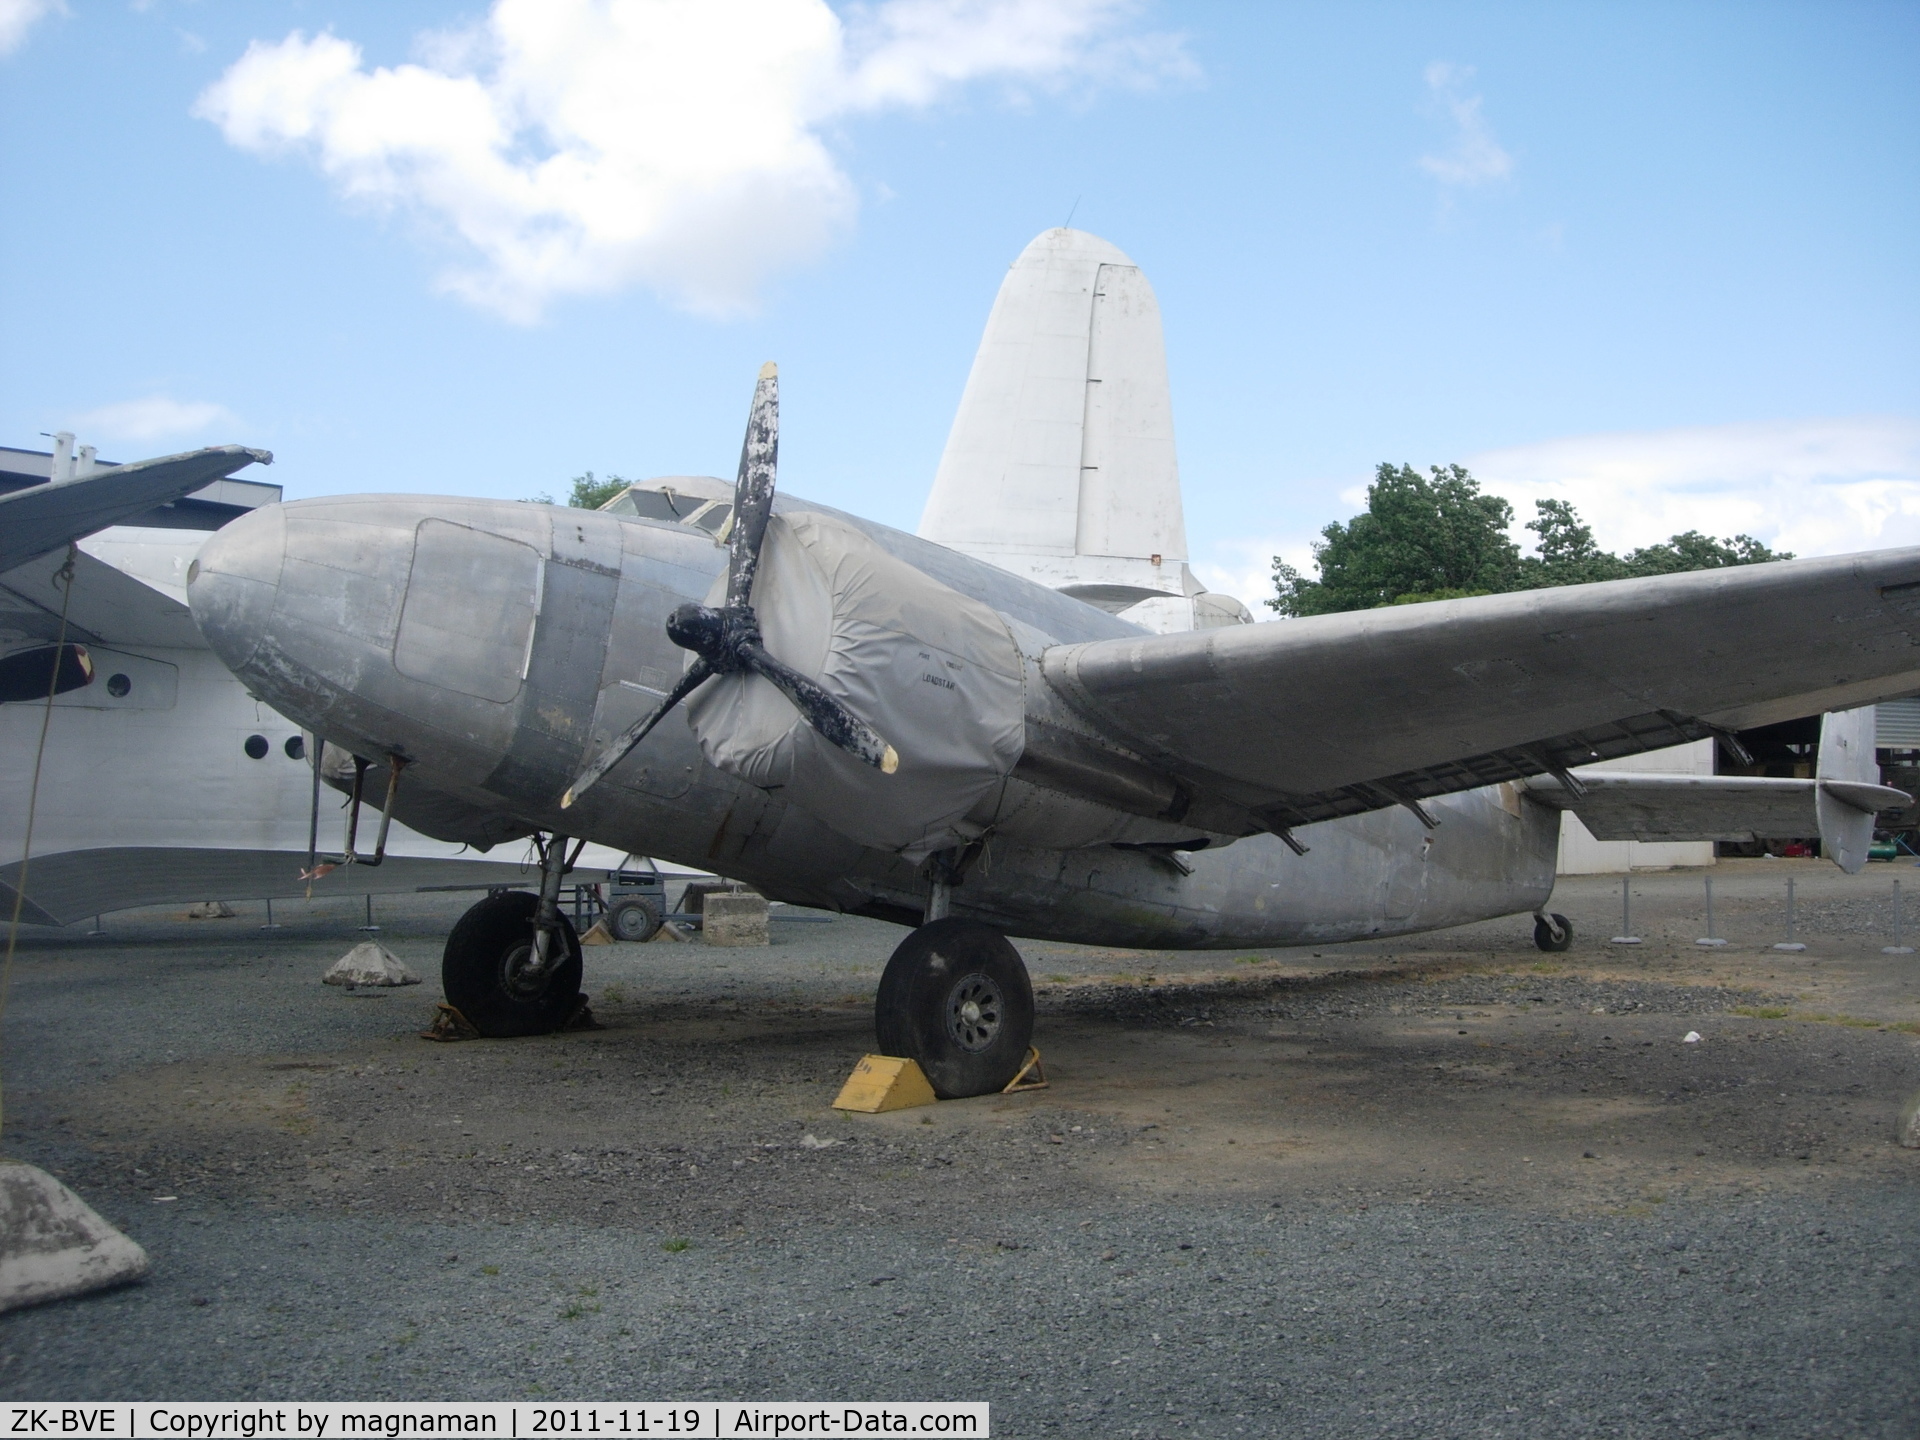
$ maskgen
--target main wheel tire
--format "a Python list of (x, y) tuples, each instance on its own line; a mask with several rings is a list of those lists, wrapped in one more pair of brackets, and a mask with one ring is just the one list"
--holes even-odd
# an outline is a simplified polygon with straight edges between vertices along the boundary
[(650, 940), (661, 928), (662, 918), (657, 908), (648, 900), (638, 897), (628, 897), (615, 902), (608, 914), (608, 929), (617, 941), (638, 943)]
[(567, 951), (549, 971), (544, 985), (535, 990), (515, 980), (532, 957), (537, 896), (522, 890), (490, 895), (469, 909), (450, 931), (443, 956), (442, 979), (446, 997), (484, 1037), (506, 1037), (551, 1033), (566, 1024), (578, 1010), (583, 969), (580, 941), (574, 928), (563, 914), (560, 919)]
[(876, 999), (876, 1033), (882, 1054), (916, 1059), (939, 1097), (958, 1098), (999, 1092), (1015, 1077), (1025, 1059), (1032, 1034), (1035, 1006), (1028, 972), (1016, 948), (997, 931), (978, 921), (949, 917), (918, 927), (896, 948), (883, 974)]
[(1572, 946), (1573, 928), (1566, 916), (1555, 913), (1549, 917), (1535, 916), (1534, 942), (1539, 950), (1552, 953), (1567, 951)]

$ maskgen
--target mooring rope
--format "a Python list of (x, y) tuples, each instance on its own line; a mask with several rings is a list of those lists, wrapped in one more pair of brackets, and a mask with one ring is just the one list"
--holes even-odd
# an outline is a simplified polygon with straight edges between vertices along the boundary
[[(25, 834), (19, 872), (15, 881), (15, 897), (8, 929), (4, 960), (0, 960), (0, 1052), (4, 1049), (4, 1018), (25, 896), (39, 786), (54, 700), (57, 693), (68, 626), (68, 617), (78, 549), (70, 542), (65, 563), (55, 574), (54, 581), (61, 586), (63, 596), (56, 642), (50, 667), (49, 688), (44, 708), (29, 791)], [(5, 1137), (4, 1064), (0, 1062), (0, 1140)]]

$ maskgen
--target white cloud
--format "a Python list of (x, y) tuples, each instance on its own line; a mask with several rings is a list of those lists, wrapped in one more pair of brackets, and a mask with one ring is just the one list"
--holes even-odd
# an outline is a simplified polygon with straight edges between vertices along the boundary
[(1192, 70), (1176, 38), (1127, 33), (1128, 0), (888, 0), (839, 15), (822, 0), (500, 0), (474, 28), (421, 36), (418, 63), (368, 68), (357, 45), (328, 33), (253, 44), (194, 105), (237, 148), (310, 157), (346, 197), (424, 219), (466, 256), (439, 276), (443, 288), (512, 319), (531, 322), (550, 299), (646, 285), (694, 311), (724, 315), (746, 309), (769, 274), (817, 256), (852, 224), (856, 190), (822, 139), (831, 121), (887, 108), (924, 107), (963, 84), (984, 80), (1054, 89), (1085, 83), (1143, 83)]
[(1208, 590), (1240, 599), (1259, 621), (1275, 618), (1264, 602), (1274, 596), (1273, 561), (1277, 555), (1308, 576), (1314, 575), (1312, 546), (1318, 532), (1277, 537), (1213, 540), (1206, 545), (1210, 558), (1189, 561), (1194, 574)]
[[(1620, 552), (1693, 529), (1722, 538), (1741, 532), (1804, 556), (1920, 544), (1920, 422), (1895, 416), (1749, 423), (1582, 436), (1480, 453), (1464, 462), (1485, 487), (1513, 502), (1520, 525), (1532, 518), (1537, 497), (1570, 500), (1604, 549)], [(1531, 540), (1531, 534), (1516, 528), (1516, 539)]]
[(152, 396), (99, 407), (74, 417), (70, 425), (81, 443), (89, 443), (97, 438), (106, 440), (149, 441), (204, 432), (217, 425), (230, 426), (237, 424), (236, 418), (222, 405), (206, 402), (181, 402), (162, 396)]
[(24, 43), (29, 31), (38, 20), (51, 13), (66, 13), (63, 0), (0, 0), (0, 56), (11, 53)]
[(1446, 114), (1452, 125), (1452, 143), (1444, 153), (1423, 155), (1419, 162), (1422, 168), (1445, 186), (1471, 187), (1506, 178), (1511, 173), (1513, 161), (1509, 153), (1499, 144), (1481, 111), (1482, 96), (1463, 92), (1474, 73), (1472, 68), (1437, 60), (1428, 66), (1424, 75), (1432, 98)]

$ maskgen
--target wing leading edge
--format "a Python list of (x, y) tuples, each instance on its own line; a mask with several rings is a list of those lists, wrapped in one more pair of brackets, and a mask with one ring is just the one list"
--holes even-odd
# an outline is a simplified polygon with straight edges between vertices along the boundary
[(252, 463), (272, 464), (271, 452), (239, 446), (220, 446), (113, 467), (84, 477), (36, 485), (0, 497), (0, 572), (5, 572), (123, 520), (185, 496)]
[(1042, 659), (1048, 681), (1107, 737), (1188, 785), (1246, 809), (1262, 826), (1278, 833), (1312, 823), (1500, 782), (1552, 774), (1575, 793), (1574, 768), (1785, 719), (1864, 705), (1920, 689), (1920, 547), (1422, 604), (1183, 634), (1133, 637), (1054, 647)]

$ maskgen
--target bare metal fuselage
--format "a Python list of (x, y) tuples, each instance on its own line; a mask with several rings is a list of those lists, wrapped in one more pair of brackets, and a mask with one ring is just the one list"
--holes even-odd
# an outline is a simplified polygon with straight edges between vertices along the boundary
[[(678, 680), (685, 656), (665, 636), (665, 618), (676, 605), (707, 596), (726, 556), (708, 533), (686, 526), (541, 505), (432, 497), (344, 497), (265, 507), (210, 539), (189, 588), (194, 614), (213, 648), (258, 697), (335, 744), (370, 759), (405, 758), (405, 787), (428, 787), (471, 811), (473, 838), (535, 826), (727, 874), (792, 903), (917, 920), (930, 888), (920, 865), (845, 838), (801, 809), (706, 764), (689, 726), (672, 716), (569, 811), (558, 802), (584, 761)], [(1191, 828), (1141, 818), (1010, 775), (970, 817), (989, 839), (952, 899), (952, 909), (1019, 936), (1142, 947), (1221, 948), (1317, 943), (1433, 929), (1540, 908), (1552, 891), (1559, 815), (1502, 786), (1429, 801), (1436, 830), (1399, 808), (1303, 829), (1304, 857), (1265, 834), (1175, 856), (1129, 845), (1168, 845), (1194, 836)], [(844, 515), (889, 553), (1002, 614), (1026, 661), (1029, 718), (1072, 723), (1036, 667), (1047, 646), (1138, 633), (1104, 611), (929, 542)], [(779, 510), (818, 509), (787, 498)]]

